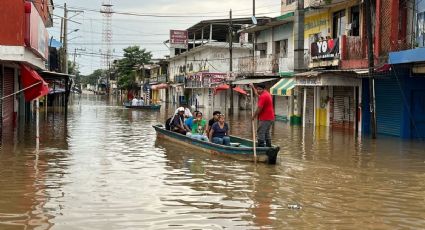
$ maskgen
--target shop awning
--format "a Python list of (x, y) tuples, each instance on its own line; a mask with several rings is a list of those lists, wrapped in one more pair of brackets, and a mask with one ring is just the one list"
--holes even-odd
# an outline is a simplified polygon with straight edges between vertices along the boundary
[(285, 78), (283, 79), (282, 79), (273, 86), (271, 87), (270, 91), (272, 95), (283, 96), (291, 96), (292, 94), (292, 90), (295, 86), (295, 80), (292, 78)]
[[(214, 88), (214, 93), (216, 94), (220, 91), (226, 90), (230, 89), (230, 86), (226, 84), (221, 84), (223, 85), (220, 85)], [(247, 92), (241, 88), (239, 87), (235, 87), (231, 90), (235, 90), (234, 91), (242, 94), (247, 95)]]
[(38, 98), (47, 94), (48, 94), (49, 90), (48, 85), (44, 80), (36, 71), (25, 65), (21, 65), (22, 86), (25, 90), (24, 93), (25, 99), (26, 101), (30, 101)]
[(276, 78), (254, 78), (252, 79), (244, 79), (233, 81), (232, 84), (239, 85), (252, 84), (250, 83), (255, 84), (271, 81), (274, 80), (276, 80)]
[(152, 85), (151, 88), (152, 89), (154, 90), (165, 89), (169, 87), (169, 85), (165, 83), (160, 83), (162, 84)]

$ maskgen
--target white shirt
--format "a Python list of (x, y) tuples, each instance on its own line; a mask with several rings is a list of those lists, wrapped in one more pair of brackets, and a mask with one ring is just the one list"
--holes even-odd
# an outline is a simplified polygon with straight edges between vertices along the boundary
[(132, 101), (132, 106), (137, 106), (138, 105), (138, 101), (137, 98), (133, 98)]

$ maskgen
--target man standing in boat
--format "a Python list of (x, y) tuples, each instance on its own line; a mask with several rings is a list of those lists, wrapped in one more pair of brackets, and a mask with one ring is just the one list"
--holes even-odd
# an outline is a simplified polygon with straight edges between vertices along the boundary
[(272, 97), (269, 92), (264, 88), (266, 88), (264, 84), (257, 84), (254, 88), (254, 84), (250, 84), (250, 86), (253, 90), (254, 94), (258, 96), (257, 108), (255, 112), (252, 117), (252, 120), (254, 120), (258, 117), (259, 122), (257, 132), (258, 143), (258, 147), (272, 147), (271, 140), (271, 136), (270, 131), (275, 119), (275, 116), (273, 106), (273, 101)]

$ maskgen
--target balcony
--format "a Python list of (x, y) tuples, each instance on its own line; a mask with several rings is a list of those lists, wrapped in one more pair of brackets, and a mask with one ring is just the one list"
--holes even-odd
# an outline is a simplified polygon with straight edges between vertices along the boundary
[(167, 80), (167, 75), (156, 75), (158, 76), (151, 77), (149, 81), (151, 83), (166, 83), (168, 79)]
[(245, 57), (239, 58), (238, 63), (238, 72), (241, 74), (270, 75), (277, 74), (279, 71), (279, 61), (277, 56), (275, 55), (267, 55), (263, 57), (259, 56), (253, 57)]
[(243, 57), (238, 60), (238, 73), (242, 75), (246, 74), (263, 75), (278, 75), (281, 73), (286, 73), (293, 72), (294, 66), (294, 58), (292, 54), (287, 57), (282, 57), (279, 55), (272, 54), (262, 57), (256, 55), (255, 62), (253, 57)]
[(183, 83), (184, 85), (185, 81), (185, 76), (181, 75), (179, 76), (175, 76), (174, 78), (174, 82), (177, 83)]
[(188, 76), (186, 79), (185, 88), (209, 88), (215, 85), (223, 83), (229, 80), (227, 73), (219, 73), (205, 72), (201, 72), (196, 74)]
[(340, 37), (341, 42), (340, 47), (340, 58), (341, 62), (340, 63), (341, 69), (367, 68), (368, 65), (367, 60), (367, 52), (366, 39), (359, 36), (348, 36), (344, 35)]

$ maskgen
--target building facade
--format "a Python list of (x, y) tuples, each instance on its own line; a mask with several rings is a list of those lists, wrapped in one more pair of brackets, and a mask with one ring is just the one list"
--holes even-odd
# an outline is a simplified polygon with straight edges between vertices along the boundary
[(11, 132), (19, 119), (24, 119), (26, 107), (30, 105), (25, 102), (23, 95), (14, 93), (21, 89), (22, 85), (22, 77), (32, 77), (21, 75), (21, 66), (23, 65), (33, 70), (45, 70), (48, 57), (48, 34), (46, 28), (52, 26), (53, 1), (48, 0), (44, 1), (32, 1), (12, 0), (10, 1), (2, 1), (0, 9), (0, 20), (2, 23), (0, 30), (0, 94), (2, 97), (1, 103), (2, 133)]

